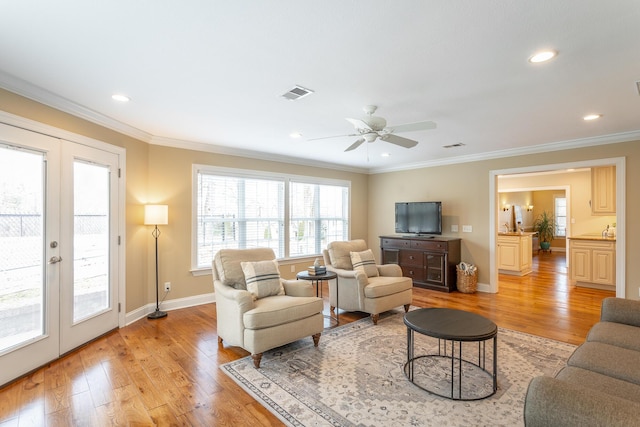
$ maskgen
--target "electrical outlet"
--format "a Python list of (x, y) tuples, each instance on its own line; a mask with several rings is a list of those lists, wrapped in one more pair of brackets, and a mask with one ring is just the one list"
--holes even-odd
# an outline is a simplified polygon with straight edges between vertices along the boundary
[(171, 283), (169, 282), (165, 282), (164, 285), (165, 292), (170, 292), (171, 290)]
[(295, 265), (291, 265), (290, 268), (291, 272), (295, 272)]
[(451, 232), (458, 232), (458, 226), (457, 224), (455, 225), (451, 225)]

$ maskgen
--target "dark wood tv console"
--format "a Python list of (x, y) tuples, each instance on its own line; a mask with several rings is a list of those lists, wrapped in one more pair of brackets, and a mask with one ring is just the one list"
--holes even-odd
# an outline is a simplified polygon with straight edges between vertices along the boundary
[(388, 236), (380, 236), (380, 242), (383, 264), (398, 264), (402, 269), (404, 276), (412, 278), (414, 286), (448, 292), (456, 290), (456, 266), (461, 260), (461, 239), (436, 236), (417, 236), (392, 235)]

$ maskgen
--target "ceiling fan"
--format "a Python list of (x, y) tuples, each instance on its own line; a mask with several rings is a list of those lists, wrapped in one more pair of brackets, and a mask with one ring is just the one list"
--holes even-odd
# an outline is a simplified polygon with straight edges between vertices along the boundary
[(345, 118), (355, 127), (356, 133), (326, 137), (310, 139), (308, 141), (331, 138), (344, 137), (360, 137), (344, 151), (347, 152), (356, 149), (365, 141), (371, 143), (378, 139), (406, 148), (411, 148), (417, 145), (417, 141), (395, 135), (395, 133), (404, 132), (427, 130), (436, 128), (436, 123), (431, 121), (417, 122), (394, 126), (387, 126), (387, 122), (384, 118), (373, 115), (378, 107), (374, 105), (368, 105), (362, 108), (367, 116), (361, 119)]

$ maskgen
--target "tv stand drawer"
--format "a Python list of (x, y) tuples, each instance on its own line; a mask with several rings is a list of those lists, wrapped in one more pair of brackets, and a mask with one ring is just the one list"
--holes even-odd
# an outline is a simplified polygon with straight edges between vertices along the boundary
[(398, 238), (383, 238), (381, 242), (381, 246), (384, 248), (402, 248), (409, 249), (411, 246), (411, 241), (406, 239)]
[(421, 240), (413, 240), (409, 243), (411, 243), (411, 249), (431, 250), (436, 251), (446, 251), (448, 247), (447, 242), (437, 241), (431, 240), (427, 241)]
[(399, 256), (399, 264), (402, 266), (418, 266), (422, 268), (424, 264), (424, 256), (423, 252), (419, 251), (405, 250), (401, 250)]

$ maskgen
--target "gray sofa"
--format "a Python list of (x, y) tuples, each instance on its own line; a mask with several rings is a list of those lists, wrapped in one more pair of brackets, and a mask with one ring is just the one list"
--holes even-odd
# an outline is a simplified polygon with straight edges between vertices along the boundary
[(585, 343), (578, 347), (568, 360), (566, 366), (553, 377), (543, 376), (534, 378), (529, 385), (525, 401), (524, 416), (526, 426), (640, 426), (640, 301), (629, 300), (617, 298), (606, 298), (602, 303), (601, 319), (589, 332)]

